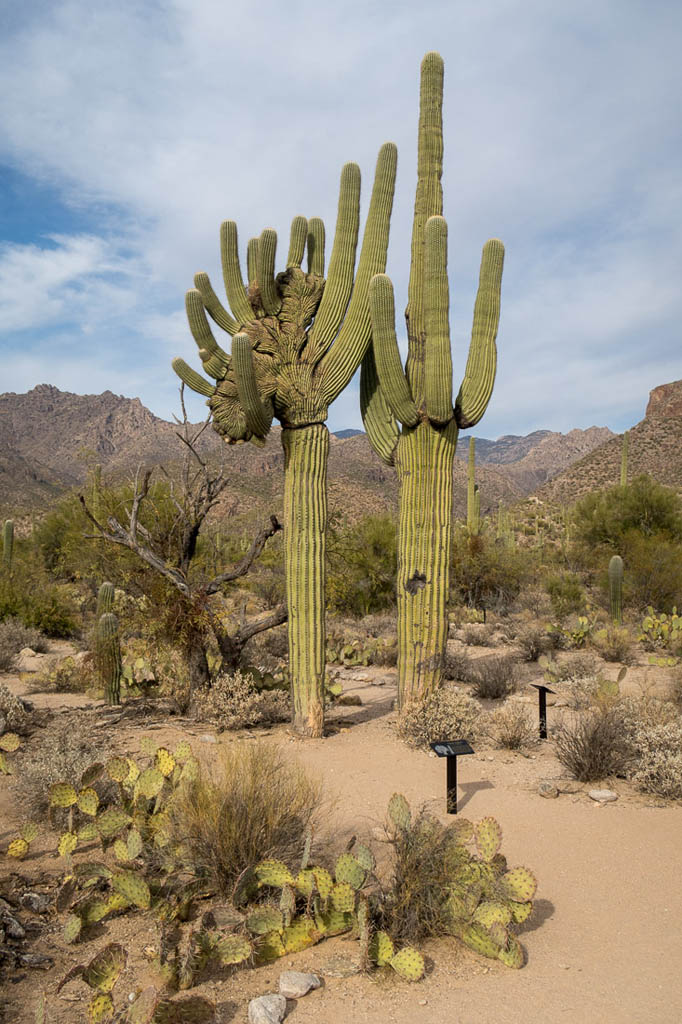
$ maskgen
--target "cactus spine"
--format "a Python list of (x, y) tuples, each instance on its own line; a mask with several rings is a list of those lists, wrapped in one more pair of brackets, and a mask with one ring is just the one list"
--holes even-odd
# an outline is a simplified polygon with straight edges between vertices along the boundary
[(619, 555), (615, 555), (610, 559), (608, 570), (610, 602), (610, 612), (612, 620), (619, 625), (622, 623), (622, 597), (623, 575), (623, 560)]
[(407, 310), (408, 358), (403, 372), (395, 332), (393, 286), (383, 273), (372, 280), (370, 291), (373, 344), (362, 365), (361, 400), (364, 423), (372, 445), (385, 463), (396, 466), (400, 491), (398, 547), (398, 581), (399, 705), (425, 697), (440, 684), (447, 631), (446, 606), (449, 584), (449, 559), (451, 546), (453, 466), (459, 428), (473, 427), (481, 418), (490, 399), (496, 370), (496, 340), (504, 249), (500, 241), (493, 239), (484, 245), (470, 351), (461, 388), (453, 404), (452, 369), (448, 315), (447, 226), (442, 216), (442, 115), (443, 61), (438, 53), (428, 53), (422, 62), (418, 151), (418, 178), (414, 214)]
[(120, 703), (120, 685), (122, 673), (122, 666), (118, 619), (112, 612), (106, 612), (100, 617), (97, 624), (97, 663), (100, 676), (105, 689), (106, 700), (109, 705), (115, 705)]
[[(248, 287), (244, 286), (238, 254), (236, 225), (229, 220), (221, 226), (221, 247), (225, 287), (231, 313), (223, 307), (206, 274), (200, 272), (186, 298), (187, 317), (205, 370), (214, 380), (212, 384), (179, 359), (173, 361), (174, 370), (189, 387), (208, 398), (214, 428), (229, 444), (249, 440), (262, 447), (274, 416), (281, 423), (285, 462), (285, 556), (289, 625), (289, 667), (293, 698), (293, 726), (298, 733), (320, 737), (323, 729), (325, 630), (325, 576), (326, 480), (329, 442), (326, 421), (329, 405), (348, 384), (369, 346), (371, 331), (367, 290), (372, 277), (385, 269), (397, 158), (395, 146), (387, 143), (380, 150), (360, 258), (354, 275), (360, 216), (360, 171), (356, 164), (345, 164), (341, 177), (336, 232), (326, 279), (324, 253), (325, 229), (320, 218), (296, 217), (292, 223), (286, 271), (274, 277), (276, 233), (268, 228), (249, 242), (247, 254)], [(206, 314), (233, 338), (230, 356), (216, 342)], [(300, 267), (307, 247), (307, 273)]]
[(623, 437), (621, 455), (620, 484), (621, 488), (625, 488), (627, 486), (628, 464), (629, 436), (629, 431), (625, 431)]
[(11, 572), (14, 546), (14, 524), (13, 520), (9, 519), (5, 521), (3, 529), (3, 560), (8, 572)]
[(480, 525), (480, 496), (479, 489), (475, 482), (475, 438), (471, 436), (469, 442), (468, 469), (467, 498), (467, 527), (470, 536), (478, 536)]

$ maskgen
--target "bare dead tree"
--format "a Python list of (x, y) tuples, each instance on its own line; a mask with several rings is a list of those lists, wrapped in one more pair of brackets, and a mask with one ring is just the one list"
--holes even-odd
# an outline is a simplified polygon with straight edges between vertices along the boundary
[[(254, 635), (287, 621), (287, 610), (284, 604), (247, 619), (243, 614), (237, 629), (230, 631), (212, 607), (210, 597), (219, 593), (224, 586), (246, 576), (267, 543), (282, 527), (274, 514), (254, 538), (241, 560), (207, 580), (193, 580), (190, 571), (196, 552), (199, 535), (205, 520), (229, 482), (222, 467), (217, 471), (211, 468), (198, 450), (197, 443), (209, 420), (193, 431), (188, 420), (181, 388), (182, 421), (175, 419), (183, 430), (175, 432), (187, 449), (178, 486), (164, 467), (158, 467), (168, 482), (170, 499), (176, 513), (172, 531), (177, 541), (170, 556), (159, 551), (149, 531), (140, 521), (140, 514), (150, 499), (150, 486), (154, 470), (138, 468), (135, 476), (132, 499), (122, 518), (108, 516), (105, 523), (96, 517), (81, 493), (79, 500), (88, 519), (96, 529), (96, 536), (132, 551), (155, 572), (169, 582), (183, 597), (189, 610), (199, 608), (218, 645), (225, 669), (235, 670), (245, 645)], [(184, 648), (192, 686), (204, 687), (210, 684), (205, 631), (196, 626), (185, 636)]]

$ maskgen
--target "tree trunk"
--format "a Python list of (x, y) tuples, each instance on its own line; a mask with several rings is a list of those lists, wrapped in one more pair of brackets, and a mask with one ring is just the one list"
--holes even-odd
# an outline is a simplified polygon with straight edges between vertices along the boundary
[(412, 429), (404, 430), (398, 442), (396, 464), (400, 488), (399, 510), (397, 592), (399, 657), (398, 700), (401, 709), (410, 701), (423, 700), (441, 684), (448, 628), (447, 609), (452, 526), (453, 468), (458, 432), (456, 424), (452, 420), (445, 428), (438, 429), (424, 421)]
[(295, 732), (312, 737), (322, 737), (324, 722), (325, 622), (325, 550), (327, 515), (327, 498), (326, 485), (329, 436), (326, 426), (320, 423), (294, 429), (283, 429), (281, 436), (285, 455), (284, 513), (285, 520), (284, 540), (288, 618), (289, 662), (293, 708), (292, 723)]

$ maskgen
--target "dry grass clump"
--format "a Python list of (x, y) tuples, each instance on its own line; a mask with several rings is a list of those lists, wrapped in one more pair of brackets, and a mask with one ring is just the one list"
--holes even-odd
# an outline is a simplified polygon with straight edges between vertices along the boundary
[(493, 630), (490, 625), (480, 624), (470, 624), (463, 627), (462, 632), (462, 642), (468, 646), (489, 646), (491, 639)]
[(485, 732), (495, 747), (512, 750), (523, 750), (536, 745), (539, 741), (538, 727), (536, 717), (529, 714), (528, 710), (524, 705), (513, 703), (508, 703), (497, 709), (488, 716), (485, 726)]
[(580, 714), (574, 721), (562, 723), (554, 732), (557, 758), (578, 781), (585, 782), (597, 781), (610, 776), (625, 775), (633, 760), (634, 750), (624, 730), (623, 717), (618, 706), (599, 708)]
[(276, 723), (289, 720), (291, 712), (288, 694), (281, 691), (257, 690), (250, 675), (244, 675), (238, 670), (232, 675), (223, 673), (214, 680), (210, 689), (206, 691), (196, 691), (193, 698), (198, 716), (214, 722), (222, 730), (232, 730)]
[(45, 653), (48, 649), (46, 638), (36, 629), (27, 626), (18, 618), (11, 617), (0, 622), (0, 671), (8, 672), (12, 669), (16, 655), (24, 648), (28, 647), (39, 653)]
[(403, 709), (398, 722), (397, 729), (399, 736), (410, 745), (416, 747), (427, 747), (431, 742), (460, 738), (471, 739), (477, 734), (481, 716), (480, 706), (473, 698), (450, 687), (441, 687), (423, 701), (412, 702)]
[(230, 895), (239, 874), (265, 857), (275, 857), (292, 866), (300, 861), (306, 830), (318, 822), (321, 812), (321, 784), (310, 777), (300, 765), (285, 758), (282, 752), (271, 744), (243, 741), (224, 748), (215, 764), (178, 790), (171, 806), (172, 830), (186, 868), (224, 895)]
[(605, 661), (610, 662), (616, 662), (626, 665), (631, 665), (634, 661), (632, 640), (627, 629), (613, 625), (596, 632), (592, 639), (594, 646)]
[[(27, 817), (34, 820), (43, 817), (48, 813), (50, 787), (56, 782), (69, 782), (76, 786), (86, 768), (97, 762), (105, 761), (111, 750), (100, 729), (95, 737), (87, 727), (92, 724), (92, 716), (69, 712), (64, 721), (57, 721), (53, 727), (35, 732), (30, 742), (22, 748), (21, 763), (14, 776), (17, 794)], [(101, 783), (98, 779), (94, 784), (102, 801), (107, 795), (104, 789), (100, 790)]]
[(514, 658), (509, 656), (486, 657), (477, 661), (472, 670), (473, 691), (476, 697), (483, 699), (501, 699), (516, 691), (518, 683), (518, 665)]
[(596, 675), (597, 663), (595, 657), (588, 653), (575, 653), (566, 655), (566, 657), (559, 662), (555, 663), (553, 670), (558, 681), (562, 681), (582, 679)]

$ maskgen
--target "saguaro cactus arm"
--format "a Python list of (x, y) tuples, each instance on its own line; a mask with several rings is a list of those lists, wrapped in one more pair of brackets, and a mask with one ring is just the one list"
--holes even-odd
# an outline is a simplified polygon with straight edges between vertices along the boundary
[(492, 392), (496, 373), (497, 359), (496, 340), (499, 323), (501, 282), (504, 259), (504, 246), (499, 239), (491, 239), (483, 246), (478, 290), (474, 311), (472, 335), (465, 373), (455, 405), (455, 415), (458, 425), (462, 428), (474, 426), (480, 421), (488, 405)]
[(394, 466), (396, 446), (400, 435), (397, 423), (385, 398), (377, 377), (373, 347), (369, 347), (361, 366), (360, 389), (360, 401), (362, 418), (373, 448), (385, 464)]
[(374, 357), (378, 379), (387, 405), (396, 419), (406, 426), (414, 426), (419, 420), (419, 413), (412, 396), (409, 384), (405, 377), (399, 351), (395, 328), (394, 296), (392, 282), (386, 274), (375, 275), (371, 282), (369, 295), (373, 340)]
[(221, 226), (220, 236), (222, 265), (225, 288), (229, 304), (238, 325), (243, 325), (253, 319), (254, 315), (242, 278), (238, 252), (238, 243), (237, 226), (234, 221), (225, 221)]
[(234, 336), (232, 346), (232, 358), (239, 399), (245, 415), (247, 427), (255, 436), (264, 438), (270, 430), (273, 417), (273, 411), (272, 402), (263, 403), (260, 398), (253, 363), (252, 347), (248, 335), (240, 333)]
[(449, 286), (447, 274), (447, 224), (443, 217), (433, 216), (427, 221), (425, 229), (425, 284), (426, 338), (424, 391), (426, 410), (430, 420), (439, 425), (445, 425), (452, 417), (452, 364), (449, 323)]

